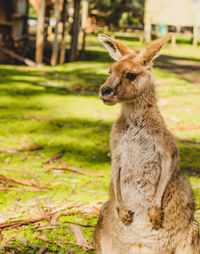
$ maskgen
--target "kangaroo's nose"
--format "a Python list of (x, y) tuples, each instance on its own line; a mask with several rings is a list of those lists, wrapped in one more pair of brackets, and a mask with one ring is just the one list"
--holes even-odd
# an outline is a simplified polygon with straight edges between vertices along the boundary
[(102, 91), (101, 92), (102, 96), (110, 95), (112, 93), (112, 89), (110, 88), (108, 88)]

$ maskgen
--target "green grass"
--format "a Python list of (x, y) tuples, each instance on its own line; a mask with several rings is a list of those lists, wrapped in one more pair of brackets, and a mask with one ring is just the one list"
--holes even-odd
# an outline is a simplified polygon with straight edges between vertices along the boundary
[[(89, 36), (87, 40), (88, 47), (87, 56), (89, 60), (71, 63), (56, 67), (30, 68), (22, 66), (0, 66), (0, 134), (1, 148), (19, 147), (25, 144), (37, 144), (43, 146), (43, 150), (14, 153), (0, 153), (0, 168), (4, 167), (29, 171), (34, 176), (8, 171), (0, 170), (0, 174), (21, 179), (34, 179), (43, 185), (47, 185), (50, 190), (36, 193), (28, 191), (11, 191), (0, 192), (0, 222), (38, 217), (39, 213), (35, 200), (37, 196), (44, 208), (50, 206), (59, 207), (66, 204), (85, 203), (87, 207), (94, 205), (95, 207), (107, 200), (111, 172), (110, 167), (109, 135), (112, 123), (119, 113), (121, 106), (108, 107), (101, 102), (98, 96), (98, 89), (107, 77), (108, 68), (111, 62), (107, 54), (94, 36)], [(155, 68), (154, 73), (159, 99), (160, 109), (167, 122), (168, 126), (177, 137), (188, 140), (200, 141), (200, 134), (198, 126), (200, 122), (199, 107), (200, 86), (195, 85), (184, 80), (179, 76), (163, 69)], [(0, 253), (10, 253), (12, 249), (17, 253), (37, 253), (40, 247), (47, 243), (37, 238), (43, 233), (50, 239), (61, 243), (66, 246), (66, 250), (54, 244), (48, 243), (49, 253), (64, 253), (72, 247), (65, 243), (74, 240), (68, 221), (93, 225), (97, 222), (97, 216), (93, 213), (83, 215), (77, 214), (70, 216), (61, 216), (57, 222), (60, 227), (37, 232), (35, 224), (26, 225), (16, 229), (4, 230)], [(199, 196), (200, 190), (200, 181), (199, 177), (200, 159), (199, 152), (185, 144), (178, 142), (181, 158), (180, 164), (193, 187), (197, 203), (196, 217), (200, 219), (200, 200)], [(45, 169), (42, 165), (53, 155), (64, 149), (67, 150), (61, 160), (75, 167), (80, 167), (89, 172), (105, 174), (105, 177), (94, 177), (72, 173)], [(196, 54), (190, 45), (180, 45), (176, 48), (166, 47), (162, 53), (183, 58), (200, 60), (200, 49), (196, 47)], [(91, 242), (93, 227), (82, 227), (83, 235)], [(131, 46), (141, 48), (138, 42), (124, 38), (120, 40)], [(80, 248), (74, 247), (75, 253), (94, 253)], [(40, 222), (40, 226), (47, 224), (47, 222)], [(24, 239), (30, 242), (25, 244)], [(41, 118), (36, 120), (33, 116)], [(193, 144), (198, 149), (198, 145)], [(58, 162), (54, 163), (59, 166)]]

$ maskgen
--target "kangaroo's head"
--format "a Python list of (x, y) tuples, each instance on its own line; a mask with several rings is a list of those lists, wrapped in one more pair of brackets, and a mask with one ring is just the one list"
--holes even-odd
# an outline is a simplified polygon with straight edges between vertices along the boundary
[(151, 68), (152, 62), (155, 57), (161, 48), (165, 45), (167, 41), (171, 38), (172, 34), (160, 39), (156, 40), (152, 43), (143, 51), (137, 54), (134, 50), (131, 49), (119, 42), (103, 34), (99, 34), (98, 37), (111, 56), (116, 62), (112, 65), (109, 71), (110, 75), (100, 89), (100, 96), (104, 103), (108, 105), (113, 105), (119, 102), (131, 102), (136, 98), (149, 90), (152, 85), (152, 77)]

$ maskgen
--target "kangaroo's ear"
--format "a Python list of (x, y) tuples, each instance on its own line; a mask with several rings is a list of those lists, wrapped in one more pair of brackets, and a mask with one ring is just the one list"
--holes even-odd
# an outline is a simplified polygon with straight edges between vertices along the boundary
[(99, 34), (98, 37), (98, 39), (102, 42), (104, 46), (107, 50), (112, 58), (116, 61), (118, 61), (124, 56), (129, 54), (133, 54), (134, 52), (126, 46), (121, 43), (120, 42), (113, 39), (103, 34)]
[(169, 41), (172, 36), (172, 33), (171, 33), (165, 37), (158, 39), (153, 42), (149, 45), (148, 45), (146, 49), (139, 54), (139, 58), (140, 57), (142, 62), (146, 65), (150, 64), (156, 56), (162, 47)]

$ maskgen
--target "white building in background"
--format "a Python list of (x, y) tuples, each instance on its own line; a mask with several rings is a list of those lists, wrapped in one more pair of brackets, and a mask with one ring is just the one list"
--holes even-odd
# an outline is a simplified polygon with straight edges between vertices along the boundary
[(152, 25), (156, 25), (163, 24), (168, 26), (185, 27), (193, 27), (193, 44), (197, 44), (199, 34), (200, 20), (200, 0), (146, 0), (145, 3), (144, 19), (145, 29), (145, 41), (150, 41), (151, 37), (151, 31)]

